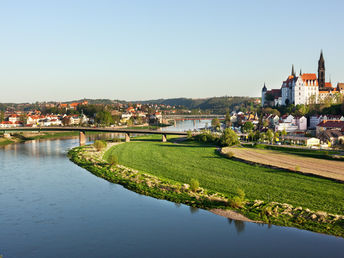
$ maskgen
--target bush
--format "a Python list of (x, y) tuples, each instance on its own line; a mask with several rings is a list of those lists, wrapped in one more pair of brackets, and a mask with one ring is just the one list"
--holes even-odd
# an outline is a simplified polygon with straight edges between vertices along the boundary
[(111, 167), (117, 165), (118, 164), (118, 160), (117, 156), (113, 155), (111, 155), (108, 160), (109, 163)]
[(114, 142), (121, 142), (121, 139), (117, 137), (114, 138), (109, 141)]
[(208, 131), (205, 130), (201, 132), (201, 134), (195, 136), (194, 138), (199, 141), (205, 143), (218, 144), (218, 136), (214, 134), (213, 134), (209, 131)]
[(192, 138), (192, 134), (191, 130), (188, 130), (187, 133), (187, 138), (190, 139)]
[(93, 143), (95, 144), (93, 144), (97, 151), (100, 151), (104, 149), (104, 147), (105, 149), (107, 145), (105, 141), (99, 140), (97, 140)]
[(230, 205), (234, 208), (243, 208), (245, 206), (246, 202), (245, 197), (245, 192), (241, 189), (239, 189), (237, 190), (238, 196), (233, 197), (230, 201)]
[(199, 181), (196, 179), (191, 179), (190, 185), (190, 189), (193, 191), (196, 191), (199, 187)]
[(238, 137), (236, 133), (231, 129), (227, 128), (228, 129), (225, 129), (220, 138), (220, 142), (222, 146), (231, 146), (239, 143)]

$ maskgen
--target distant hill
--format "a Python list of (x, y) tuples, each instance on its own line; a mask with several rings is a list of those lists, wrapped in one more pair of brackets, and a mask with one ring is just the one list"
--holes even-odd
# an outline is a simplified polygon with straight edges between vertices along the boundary
[(183, 106), (189, 109), (195, 109), (208, 110), (213, 113), (225, 113), (227, 109), (231, 110), (236, 109), (241, 106), (246, 106), (251, 104), (256, 98), (246, 97), (228, 97), (216, 97), (200, 99), (183, 98), (163, 99), (152, 100), (144, 101), (136, 101), (131, 103), (155, 104), (162, 104), (174, 106)]
[[(216, 97), (200, 99), (184, 98), (158, 99), (154, 100), (138, 101), (111, 100), (109, 99), (82, 99), (64, 102), (62, 103), (68, 103), (88, 101), (89, 104), (98, 104), (109, 105), (117, 103), (127, 104), (130, 103), (153, 104), (161, 104), (173, 106), (181, 106), (185, 108), (185, 109), (198, 110), (198, 109), (212, 113), (224, 114), (229, 110), (238, 110), (241, 108), (246, 108), (254, 104), (252, 104), (256, 98), (244, 97), (229, 97), (226, 96), (222, 97)], [(0, 110), (4, 110), (9, 107), (13, 107), (13, 109), (28, 109), (28, 110), (37, 108), (35, 103), (33, 104), (25, 103), (18, 104), (0, 103)], [(58, 103), (56, 102), (47, 102), (50, 103)]]
[(116, 103), (126, 103), (126, 101), (115, 100), (105, 99), (88, 99), (87, 98), (83, 99), (77, 100), (62, 102), (65, 103), (69, 104), (75, 102), (79, 102), (79, 103), (84, 101), (88, 101), (89, 104), (99, 104), (108, 105)]

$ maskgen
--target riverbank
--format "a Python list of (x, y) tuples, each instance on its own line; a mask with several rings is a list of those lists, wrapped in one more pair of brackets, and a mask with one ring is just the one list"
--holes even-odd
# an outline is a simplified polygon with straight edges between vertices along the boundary
[[(127, 146), (131, 149), (131, 156), (136, 158), (139, 162), (143, 162), (137, 154), (132, 144), (147, 144), (150, 142), (131, 142), (133, 143), (116, 144), (110, 148), (109, 144), (107, 151), (98, 152), (91, 146), (87, 146), (75, 148), (69, 151), (69, 158), (75, 163), (88, 170), (92, 173), (111, 182), (120, 184), (133, 191), (160, 199), (164, 199), (179, 203), (183, 203), (195, 207), (211, 210), (215, 213), (224, 216), (229, 214), (233, 211), (240, 214), (245, 219), (283, 226), (295, 227), (312, 231), (340, 236), (344, 237), (344, 216), (330, 212), (334, 207), (330, 208), (329, 211), (323, 212), (316, 209), (310, 209), (309, 206), (294, 206), (288, 203), (256, 199), (252, 199), (251, 194), (247, 194), (243, 191), (232, 190), (233, 194), (226, 193), (215, 191), (208, 187), (205, 188), (200, 179), (201, 187), (192, 190), (187, 180), (174, 180), (165, 176), (157, 175), (154, 171), (146, 172), (147, 170), (129, 168), (119, 157), (120, 165), (114, 166), (110, 166), (108, 159), (113, 150), (117, 150), (116, 153), (123, 152), (123, 148)], [(182, 149), (186, 146), (167, 146), (170, 144), (163, 144), (154, 142), (162, 148), (168, 149)], [(156, 160), (152, 163), (159, 165), (160, 159), (155, 156), (155, 152), (151, 152), (148, 156)], [(177, 175), (180, 164), (174, 163), (173, 169)], [(160, 170), (168, 170), (164, 163), (160, 165)], [(189, 146), (189, 149), (197, 149), (197, 146)], [(145, 151), (140, 148), (142, 155), (146, 155)], [(225, 160), (229, 160), (217, 156), (217, 159)], [(273, 184), (273, 182), (266, 181), (266, 183)], [(162, 153), (165, 159), (169, 158)], [(202, 175), (206, 177), (209, 175)]]
[(53, 139), (71, 137), (76, 137), (80, 134), (77, 132), (51, 132), (47, 133), (45, 132), (41, 132), (39, 133), (17, 133), (13, 134), (10, 138), (0, 137), (0, 146), (5, 146), (11, 144), (24, 142), (34, 140), (49, 139)]

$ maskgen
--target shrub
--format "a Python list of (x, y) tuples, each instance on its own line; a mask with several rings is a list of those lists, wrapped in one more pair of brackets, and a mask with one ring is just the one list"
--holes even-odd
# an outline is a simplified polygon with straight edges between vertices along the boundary
[(199, 187), (199, 181), (196, 179), (191, 179), (190, 185), (190, 189), (193, 191), (196, 191)]
[(192, 134), (191, 130), (188, 130), (187, 133), (187, 138), (190, 139), (192, 138)]
[(230, 205), (234, 208), (243, 208), (246, 203), (245, 196), (245, 194), (243, 190), (242, 189), (238, 189), (237, 191), (238, 195), (234, 197), (230, 200)]
[(93, 143), (95, 144), (93, 144), (97, 151), (100, 151), (104, 149), (104, 147), (105, 149), (107, 145), (105, 141), (99, 140), (97, 140)]
[(239, 143), (238, 137), (236, 133), (231, 129), (227, 128), (228, 129), (225, 129), (220, 138), (220, 142), (222, 146), (231, 146)]
[(111, 142), (121, 142), (121, 139), (117, 137), (116, 137), (112, 139), (111, 138)]
[(117, 156), (113, 155), (111, 155), (108, 160), (109, 163), (111, 167), (117, 165), (118, 164), (118, 160)]

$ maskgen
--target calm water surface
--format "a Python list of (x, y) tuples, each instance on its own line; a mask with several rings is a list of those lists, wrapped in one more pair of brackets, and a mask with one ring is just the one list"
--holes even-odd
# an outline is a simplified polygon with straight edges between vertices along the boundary
[(0, 253), (4, 258), (11, 257), (216, 257), (343, 257), (344, 239), (295, 229), (255, 224), (229, 220), (206, 211), (151, 198), (134, 193), (118, 185), (110, 183), (95, 176), (70, 162), (66, 157), (67, 150), (79, 144), (77, 138), (67, 140), (52, 140), (13, 145), (0, 149)]

